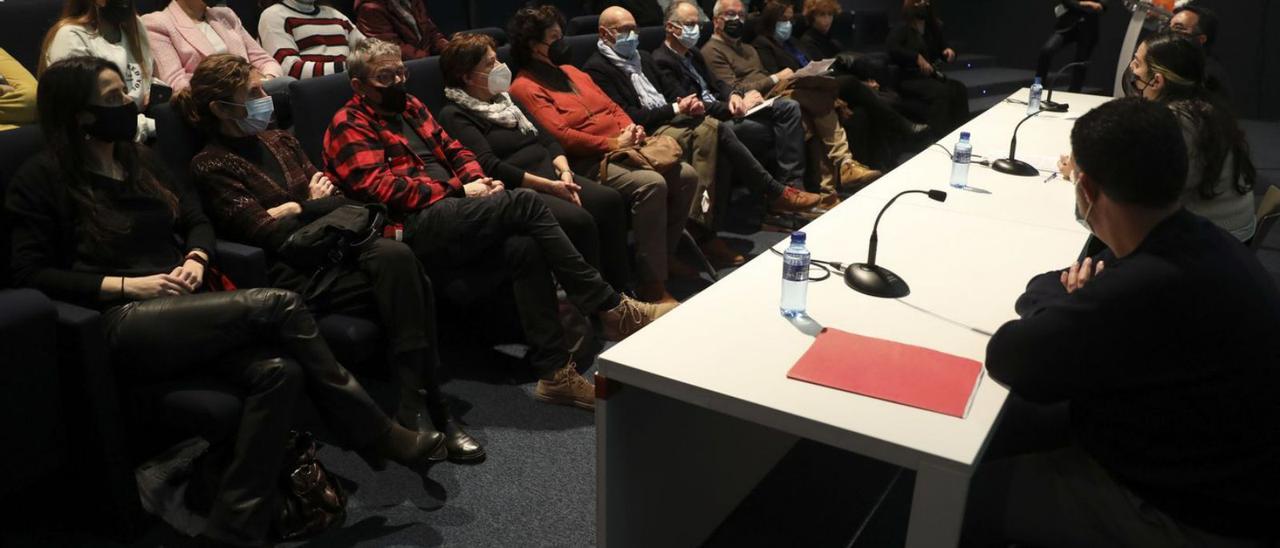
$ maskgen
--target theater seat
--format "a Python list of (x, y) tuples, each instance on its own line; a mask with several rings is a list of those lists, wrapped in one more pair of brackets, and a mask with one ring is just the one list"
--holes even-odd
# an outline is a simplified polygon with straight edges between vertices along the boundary
[(427, 58), (410, 61), (405, 64), (409, 74), (407, 86), (409, 93), (420, 99), (433, 114), (438, 113), (443, 106), (445, 100), (443, 88), (443, 76), (440, 65), (439, 57), (429, 57)]
[(639, 49), (651, 52), (658, 48), (662, 44), (666, 37), (666, 32), (664, 27), (660, 26), (641, 27), (637, 31), (640, 40)]
[(5, 0), (0, 6), (0, 12), (5, 24), (4, 36), (0, 44), (3, 48), (33, 74), (35, 75), (44, 37), (47, 32), (58, 19), (63, 3), (52, 0)]
[(496, 27), (485, 27), (483, 28), (471, 29), (463, 31), (459, 31), (459, 33), (466, 33), (481, 34), (489, 36), (494, 39), (498, 46), (505, 46), (508, 42), (508, 38), (505, 31), (503, 29)]
[(52, 302), (40, 292), (28, 289), (0, 290), (0, 348), (4, 349), (0, 354), (0, 429), (3, 433), (5, 450), (0, 455), (0, 495), (8, 495), (35, 483), (58, 469), (66, 461), (67, 441), (65, 436), (63, 402), (57, 359), (56, 312)]
[(321, 77), (301, 80), (290, 84), (290, 95), (292, 107), (298, 115), (294, 122), (294, 132), (308, 156), (317, 167), (323, 168), (322, 148), (324, 134), (336, 113), (353, 95), (348, 76), (340, 73)]
[(569, 19), (567, 23), (567, 27), (564, 32), (566, 36), (589, 35), (598, 35), (599, 15), (584, 15)]

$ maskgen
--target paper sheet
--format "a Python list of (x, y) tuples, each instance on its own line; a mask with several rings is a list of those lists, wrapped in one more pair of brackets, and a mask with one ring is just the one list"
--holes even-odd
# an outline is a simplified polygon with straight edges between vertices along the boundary
[(836, 60), (835, 58), (813, 61), (794, 73), (796, 78), (812, 76), (821, 76), (827, 73)]
[(759, 111), (763, 109), (771, 107), (774, 103), (776, 98), (771, 98), (766, 100), (758, 105), (748, 110), (745, 116), (749, 116), (753, 115)]

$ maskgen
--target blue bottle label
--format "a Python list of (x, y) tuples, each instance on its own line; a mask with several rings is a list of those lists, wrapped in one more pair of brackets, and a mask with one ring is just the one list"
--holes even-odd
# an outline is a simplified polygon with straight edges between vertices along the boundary
[(809, 261), (801, 257), (786, 256), (784, 260), (783, 280), (790, 281), (802, 282), (808, 280)]

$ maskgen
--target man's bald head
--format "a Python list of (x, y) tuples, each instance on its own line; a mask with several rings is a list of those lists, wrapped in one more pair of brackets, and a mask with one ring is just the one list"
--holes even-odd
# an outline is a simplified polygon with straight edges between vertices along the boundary
[(666, 14), (666, 22), (674, 22), (681, 25), (688, 24), (697, 24), (699, 17), (698, 8), (691, 2), (687, 0), (675, 0), (669, 7)]
[(635, 21), (633, 16), (629, 11), (622, 7), (618, 6), (612, 6), (607, 8), (600, 14), (598, 23), (601, 28), (608, 28), (614, 31), (619, 27), (629, 24), (633, 29), (635, 25)]

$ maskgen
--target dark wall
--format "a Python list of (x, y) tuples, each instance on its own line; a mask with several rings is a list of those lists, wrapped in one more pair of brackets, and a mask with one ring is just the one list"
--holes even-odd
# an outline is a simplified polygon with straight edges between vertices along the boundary
[[(1280, 0), (1200, 0), (1219, 13), (1221, 19), (1218, 42), (1213, 53), (1225, 65), (1231, 76), (1235, 92), (1234, 103), (1241, 117), (1280, 120), (1280, 103), (1275, 99), (1280, 93), (1280, 57), (1280, 40), (1267, 31), (1280, 28)], [(935, 0), (950, 37), (962, 41), (969, 51), (997, 55), (1005, 66), (1034, 69), (1039, 48), (1052, 30), (1051, 2), (1044, 0)], [(1104, 17), (1101, 41), (1094, 55), (1088, 85), (1110, 90), (1128, 17), (1124, 10), (1113, 7)], [(1071, 53), (1064, 51), (1055, 61), (1055, 67), (1066, 63)], [(896, 11), (900, 3), (889, 0), (884, 3)]]

